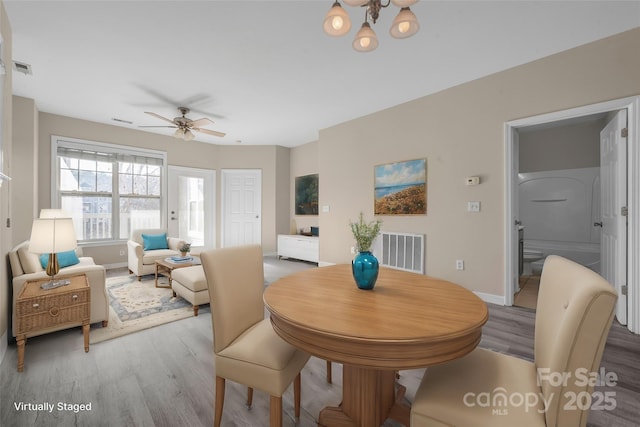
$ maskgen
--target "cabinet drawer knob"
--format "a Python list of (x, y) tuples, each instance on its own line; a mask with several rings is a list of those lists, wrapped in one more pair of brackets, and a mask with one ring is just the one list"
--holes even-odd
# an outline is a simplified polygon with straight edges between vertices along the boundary
[(78, 298), (78, 295), (74, 294), (72, 297), (74, 300)]
[(53, 307), (49, 310), (49, 314), (53, 317), (55, 317), (59, 315), (59, 308), (57, 307)]
[(33, 306), (34, 308), (38, 308), (39, 306), (39, 304), (38, 303), (34, 303)]

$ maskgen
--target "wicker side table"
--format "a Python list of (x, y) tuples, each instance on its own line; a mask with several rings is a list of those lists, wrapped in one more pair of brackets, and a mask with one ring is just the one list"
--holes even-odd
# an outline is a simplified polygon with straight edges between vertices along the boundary
[(85, 352), (89, 352), (90, 302), (90, 289), (87, 277), (83, 275), (68, 277), (71, 284), (48, 290), (43, 290), (40, 285), (48, 280), (29, 281), (25, 283), (16, 300), (16, 310), (18, 358), (17, 372), (22, 372), (24, 368), (24, 354), (27, 334), (38, 332), (54, 327), (71, 327), (81, 325), (83, 330)]

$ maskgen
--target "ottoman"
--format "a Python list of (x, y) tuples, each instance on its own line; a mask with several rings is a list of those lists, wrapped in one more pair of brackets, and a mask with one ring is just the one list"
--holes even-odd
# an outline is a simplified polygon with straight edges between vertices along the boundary
[(173, 270), (172, 275), (172, 288), (173, 292), (193, 304), (194, 316), (198, 315), (199, 304), (200, 305), (209, 303), (209, 292), (207, 283), (202, 265), (194, 265)]

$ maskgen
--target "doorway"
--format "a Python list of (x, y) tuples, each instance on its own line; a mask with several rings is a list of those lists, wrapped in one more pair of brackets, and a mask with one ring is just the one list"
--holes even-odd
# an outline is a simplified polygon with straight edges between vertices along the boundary
[(638, 148), (639, 139), (638, 130), (640, 123), (640, 97), (632, 97), (513, 121), (505, 124), (506, 157), (505, 162), (505, 240), (506, 255), (505, 282), (505, 305), (513, 305), (514, 293), (518, 289), (519, 271), (519, 212), (518, 193), (519, 145), (520, 131), (530, 126), (549, 126), (557, 121), (578, 120), (585, 117), (625, 110), (628, 118), (627, 132), (628, 156), (628, 170), (625, 181), (627, 185), (627, 241), (626, 245), (628, 262), (626, 266), (627, 282), (618, 284), (621, 294), (626, 291), (627, 301), (627, 326), (632, 332), (640, 333), (640, 271), (638, 259), (640, 252), (640, 215), (638, 214), (640, 206), (640, 154)]
[(519, 288), (514, 297), (514, 305), (535, 309), (542, 266), (547, 255), (559, 255), (577, 262), (600, 274), (600, 266), (602, 221), (601, 210), (601, 132), (608, 120), (608, 114), (602, 113), (583, 117), (553, 122), (540, 126), (530, 126), (519, 128), (518, 204), (521, 240), (519, 259)]
[(261, 179), (261, 170), (222, 170), (222, 232), (221, 247), (228, 247), (249, 244), (261, 244), (262, 239), (261, 232), (261, 196), (262, 192)]
[(170, 236), (178, 237), (187, 242), (191, 243), (192, 251), (197, 253), (205, 249), (215, 249), (215, 170), (199, 169), (185, 167), (169, 166), (168, 183), (168, 211), (169, 215), (168, 232)]

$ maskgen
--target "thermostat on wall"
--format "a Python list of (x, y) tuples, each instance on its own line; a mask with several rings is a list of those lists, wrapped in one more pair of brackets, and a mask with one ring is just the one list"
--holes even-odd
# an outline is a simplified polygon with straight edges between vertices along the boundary
[(478, 185), (480, 182), (480, 178), (481, 177), (477, 176), (466, 177), (466, 185)]

